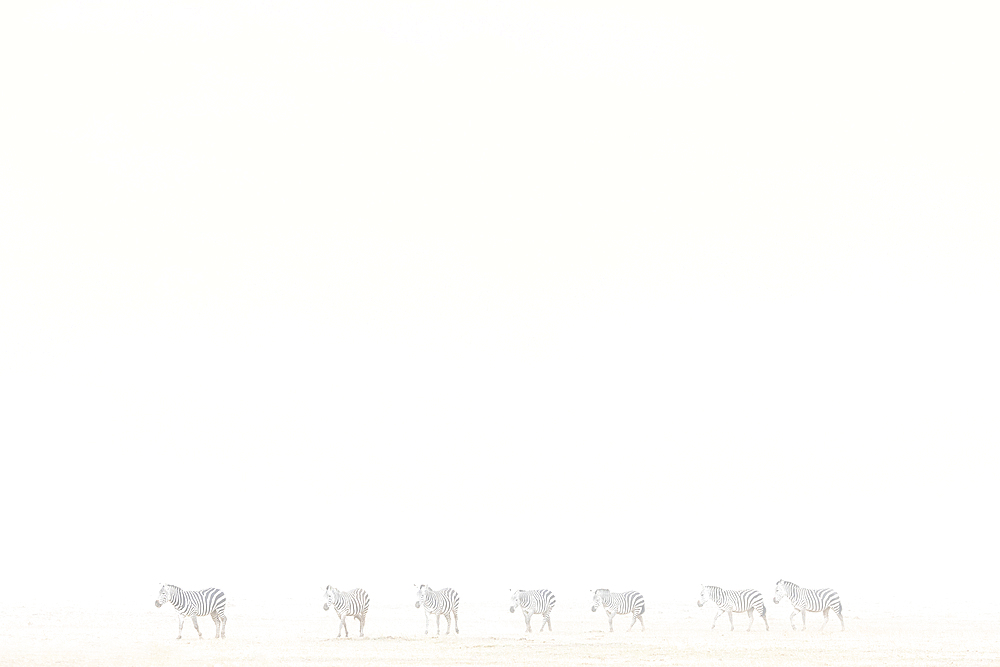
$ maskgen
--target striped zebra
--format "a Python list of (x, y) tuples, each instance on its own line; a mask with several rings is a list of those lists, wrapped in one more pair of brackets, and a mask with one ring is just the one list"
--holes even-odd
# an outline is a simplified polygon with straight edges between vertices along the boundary
[(328, 585), (325, 592), (325, 602), (323, 606), (325, 612), (332, 607), (341, 621), (338, 627), (338, 639), (341, 635), (342, 628), (345, 638), (349, 636), (345, 619), (352, 616), (358, 619), (360, 623), (359, 636), (364, 637), (363, 633), (366, 615), (369, 607), (369, 597), (365, 589), (357, 588), (344, 592), (338, 589)]
[(837, 614), (842, 626), (842, 632), (845, 628), (842, 613), (842, 607), (838, 593), (830, 588), (816, 590), (803, 588), (791, 582), (779, 580), (776, 585), (774, 603), (778, 604), (783, 597), (787, 597), (791, 603), (794, 609), (790, 617), (792, 627), (795, 631), (794, 619), (797, 613), (801, 612), (804, 632), (806, 621), (806, 611), (815, 612), (823, 611), (824, 622), (820, 629), (822, 630), (829, 620), (829, 613), (831, 609)]
[(713, 621), (712, 630), (716, 627), (717, 619), (726, 611), (731, 624), (731, 630), (735, 630), (733, 622), (733, 612), (741, 613), (746, 612), (750, 620), (747, 631), (751, 630), (754, 619), (753, 613), (755, 609), (765, 623), (765, 627), (769, 631), (769, 627), (766, 617), (766, 609), (763, 603), (763, 595), (758, 591), (753, 589), (737, 590), (729, 590), (714, 586), (702, 586), (700, 596), (697, 604), (700, 608), (710, 600), (718, 606), (719, 610)]
[(609, 631), (613, 632), (613, 618), (616, 614), (625, 615), (632, 615), (633, 620), (628, 629), (630, 631), (637, 619), (640, 623), (644, 632), (644, 623), (642, 616), (646, 610), (643, 596), (634, 590), (621, 593), (612, 592), (607, 589), (598, 589), (593, 591), (593, 601), (592, 612), (596, 611), (599, 606), (603, 607), (608, 616), (609, 624)]
[(418, 589), (415, 607), (419, 608), (423, 605), (425, 613), (425, 634), (429, 634), (429, 616), (433, 614), (436, 618), (438, 635), (440, 635), (440, 621), (441, 615), (445, 616), (447, 624), (446, 634), (450, 633), (451, 625), (451, 616), (454, 615), (456, 635), (459, 633), (458, 620), (459, 594), (451, 588), (444, 588), (436, 591), (421, 583)]
[(556, 602), (556, 598), (552, 592), (546, 589), (522, 590), (512, 591), (510, 613), (514, 613), (518, 608), (524, 613), (527, 632), (531, 633), (530, 620), (533, 615), (540, 614), (544, 617), (540, 631), (544, 630), (546, 622), (551, 633), (552, 630), (550, 613)]
[(202, 637), (197, 620), (198, 616), (211, 616), (216, 626), (216, 638), (225, 638), (225, 630), (226, 620), (225, 609), (226, 601), (225, 594), (217, 588), (210, 588), (198, 591), (185, 591), (176, 586), (163, 584), (154, 605), (158, 608), (169, 602), (179, 614), (179, 626), (177, 639), (181, 639), (181, 634), (185, 618), (190, 616), (200, 639)]

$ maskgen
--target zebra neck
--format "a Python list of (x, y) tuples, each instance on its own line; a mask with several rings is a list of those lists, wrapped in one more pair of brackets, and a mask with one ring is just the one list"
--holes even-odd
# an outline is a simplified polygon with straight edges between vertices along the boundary
[(181, 589), (174, 587), (168, 587), (168, 599), (172, 606), (179, 608), (183, 606), (184, 600)]

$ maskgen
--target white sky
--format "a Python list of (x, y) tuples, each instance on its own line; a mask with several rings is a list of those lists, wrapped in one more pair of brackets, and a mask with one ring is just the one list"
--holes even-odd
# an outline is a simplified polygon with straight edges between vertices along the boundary
[(4, 445), (2, 581), (8, 600), (77, 584), (148, 605), (162, 580), (190, 588), (219, 585), (234, 599), (316, 594), (329, 582), (411, 600), (413, 583), (454, 586), (467, 598), (506, 595), (507, 588), (547, 586), (569, 598), (594, 587), (637, 588), (665, 601), (693, 601), (699, 582), (772, 590), (776, 578), (839, 589), (848, 607), (921, 596), (950, 605), (999, 589), (996, 562), (1000, 300), (998, 17), (991, 3), (830, 3), (827, 9), (772, 3), (587, 4), (427, 3), (25, 3), (0, 10), (0, 433)]

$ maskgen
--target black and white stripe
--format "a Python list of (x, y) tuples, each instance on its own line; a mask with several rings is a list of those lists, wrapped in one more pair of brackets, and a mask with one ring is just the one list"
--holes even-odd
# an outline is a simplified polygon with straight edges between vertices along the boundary
[(417, 595), (416, 608), (423, 606), (425, 613), (425, 634), (429, 634), (429, 616), (433, 614), (436, 618), (438, 635), (440, 634), (440, 621), (441, 615), (445, 616), (447, 623), (447, 629), (446, 634), (450, 633), (451, 625), (451, 616), (454, 616), (456, 635), (459, 631), (458, 624), (458, 615), (459, 597), (456, 591), (450, 588), (444, 588), (436, 591), (423, 584), (418, 587)]
[(185, 617), (191, 617), (194, 626), (200, 638), (202, 637), (197, 621), (198, 616), (211, 616), (216, 625), (216, 638), (225, 638), (226, 617), (225, 612), (226, 598), (224, 593), (219, 589), (211, 588), (198, 591), (185, 591), (174, 585), (163, 584), (154, 605), (158, 608), (168, 602), (174, 607), (179, 616), (179, 626), (177, 639), (180, 639)]
[(838, 593), (832, 589), (808, 589), (800, 587), (791, 582), (779, 580), (776, 585), (774, 603), (778, 604), (783, 597), (787, 597), (791, 603), (794, 609), (790, 617), (792, 627), (795, 631), (794, 620), (797, 613), (801, 612), (803, 625), (802, 630), (805, 630), (806, 612), (823, 612), (824, 620), (821, 630), (825, 627), (829, 619), (829, 610), (833, 610), (840, 620), (843, 630), (845, 629), (842, 612), (842, 607)]
[(510, 612), (514, 613), (516, 609), (520, 609), (524, 614), (526, 626), (526, 632), (531, 632), (530, 620), (533, 615), (540, 614), (544, 617), (540, 631), (544, 630), (547, 622), (550, 632), (552, 631), (551, 619), (550, 614), (556, 602), (556, 598), (552, 592), (546, 589), (538, 589), (536, 590), (522, 590), (512, 591)]
[(338, 639), (342, 629), (345, 637), (349, 636), (346, 623), (346, 617), (356, 617), (360, 623), (359, 636), (364, 637), (364, 629), (366, 616), (369, 606), (369, 597), (365, 589), (357, 588), (345, 592), (328, 585), (325, 592), (325, 602), (323, 606), (324, 611), (333, 608), (340, 620), (338, 628)]
[(598, 589), (594, 591), (592, 612), (597, 610), (598, 606), (603, 607), (608, 616), (609, 624), (609, 631), (613, 632), (613, 616), (618, 615), (632, 615), (633, 619), (628, 630), (633, 627), (637, 619), (644, 631), (644, 623), (642, 616), (646, 610), (643, 596), (634, 590), (621, 593), (612, 592), (607, 589)]
[(769, 631), (769, 627), (766, 617), (766, 609), (763, 602), (763, 595), (758, 591), (753, 589), (735, 590), (724, 589), (719, 587), (703, 585), (698, 603), (699, 608), (710, 600), (718, 606), (719, 610), (713, 621), (712, 630), (716, 625), (717, 619), (726, 611), (731, 624), (731, 630), (734, 630), (733, 617), (733, 612), (741, 613), (746, 612), (750, 619), (747, 631), (752, 628), (754, 618), (753, 614), (755, 610), (765, 622), (765, 626)]

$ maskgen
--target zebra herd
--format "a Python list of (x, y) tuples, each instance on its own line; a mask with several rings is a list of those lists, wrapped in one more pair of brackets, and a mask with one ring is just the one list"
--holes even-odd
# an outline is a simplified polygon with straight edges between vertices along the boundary
[[(178, 640), (181, 636), (185, 617), (190, 617), (198, 636), (202, 637), (197, 621), (197, 616), (210, 616), (216, 624), (216, 638), (225, 638), (225, 595), (220, 589), (212, 588), (196, 591), (185, 591), (176, 586), (164, 584), (154, 604), (158, 608), (169, 602), (177, 612), (179, 620)], [(796, 631), (795, 616), (801, 612), (803, 630), (805, 630), (806, 612), (822, 612), (824, 616), (823, 629), (828, 621), (830, 609), (835, 612), (845, 630), (839, 595), (832, 589), (808, 589), (780, 579), (775, 586), (774, 604), (787, 597), (793, 608), (790, 618), (792, 629)], [(733, 631), (733, 613), (747, 613), (750, 620), (747, 631), (751, 631), (756, 611), (769, 630), (762, 593), (754, 589), (732, 590), (703, 585), (696, 606), (701, 607), (711, 601), (718, 609), (712, 624), (713, 630), (720, 615), (727, 613)], [(439, 636), (441, 615), (447, 622), (446, 634), (450, 634), (454, 618), (455, 634), (459, 633), (458, 622), (459, 594), (452, 588), (433, 589), (423, 584), (417, 587), (416, 609), (423, 607), (425, 614), (425, 634), (429, 634), (429, 618), (435, 616)], [(342, 592), (332, 586), (326, 586), (323, 610), (333, 609), (339, 618), (338, 635), (349, 636), (346, 621), (348, 617), (355, 617), (360, 623), (359, 634), (363, 638), (365, 621), (369, 606), (369, 595), (361, 587)], [(645, 630), (642, 616), (646, 610), (643, 596), (638, 591), (613, 592), (608, 589), (592, 590), (593, 598), (592, 613), (603, 607), (608, 618), (609, 632), (613, 632), (613, 620), (615, 615), (632, 616), (629, 631), (639, 620), (641, 630)], [(531, 616), (542, 615), (541, 633), (547, 624), (552, 632), (551, 612), (556, 603), (555, 595), (546, 589), (512, 591), (510, 613), (520, 610), (524, 615), (526, 632), (531, 632)]]
[[(845, 629), (839, 595), (832, 589), (806, 589), (786, 580), (779, 580), (776, 584), (774, 603), (778, 604), (783, 598), (788, 598), (793, 608), (790, 618), (792, 629), (795, 630), (795, 616), (800, 613), (802, 617), (802, 630), (805, 630), (806, 612), (823, 612), (824, 622), (820, 629), (824, 628), (829, 619), (829, 610), (833, 610), (839, 618), (843, 630)], [(754, 589), (736, 590), (729, 590), (718, 587), (703, 585), (697, 605), (701, 607), (710, 599), (719, 609), (713, 621), (712, 630), (722, 612), (727, 612), (733, 631), (733, 612), (748, 614), (750, 621), (747, 629), (748, 633), (753, 625), (755, 610), (765, 622), (765, 628), (769, 630), (763, 598), (760, 592)]]

